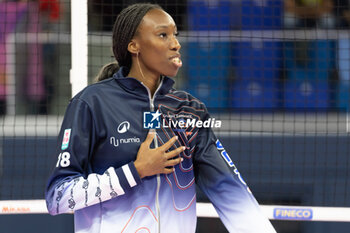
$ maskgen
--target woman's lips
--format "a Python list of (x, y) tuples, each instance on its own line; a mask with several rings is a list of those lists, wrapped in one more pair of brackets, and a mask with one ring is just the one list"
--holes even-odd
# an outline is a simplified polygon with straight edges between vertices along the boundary
[(172, 59), (171, 57), (171, 62), (176, 66), (179, 68), (182, 66), (182, 62), (180, 58), (181, 57), (173, 57)]

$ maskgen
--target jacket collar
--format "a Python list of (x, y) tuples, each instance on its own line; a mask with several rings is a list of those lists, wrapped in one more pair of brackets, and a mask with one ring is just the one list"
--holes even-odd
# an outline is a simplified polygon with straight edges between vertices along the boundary
[[(140, 81), (135, 78), (131, 77), (127, 77), (129, 70), (128, 68), (123, 66), (124, 67), (120, 67), (119, 71), (113, 75), (113, 78), (121, 85), (127, 89), (133, 92), (144, 92), (148, 95), (147, 89), (146, 88)], [(166, 76), (162, 76), (162, 82), (160, 83), (161, 87), (159, 89), (157, 93), (157, 95), (163, 95), (167, 94), (174, 84), (174, 80)]]

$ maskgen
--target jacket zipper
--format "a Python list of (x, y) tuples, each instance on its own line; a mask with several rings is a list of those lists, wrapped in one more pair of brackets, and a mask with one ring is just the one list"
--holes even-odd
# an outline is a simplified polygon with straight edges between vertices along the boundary
[[(158, 233), (160, 233), (160, 211), (159, 202), (159, 198), (160, 182), (161, 182), (160, 178), (160, 174), (157, 174), (157, 180), (156, 199), (156, 204), (155, 202), (157, 212), (158, 224)], [(147, 90), (150, 102), (150, 109), (153, 113), (154, 109), (154, 99), (156, 95), (156, 94), (162, 85), (163, 80), (162, 79), (152, 98), (149, 88), (146, 86), (141, 82), (141, 83), (146, 89)], [(157, 135), (155, 134), (154, 139), (154, 143), (156, 149), (158, 146)], [(156, 133), (156, 130), (154, 129), (150, 129), (152, 130)]]

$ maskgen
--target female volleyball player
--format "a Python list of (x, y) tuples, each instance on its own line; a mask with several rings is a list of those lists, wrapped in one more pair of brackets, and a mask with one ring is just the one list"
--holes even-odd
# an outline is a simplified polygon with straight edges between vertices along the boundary
[(57, 150), (58, 161), (46, 189), (46, 199), (49, 212), (53, 215), (75, 211), (75, 232), (107, 233), (112, 232), (135, 232), (194, 233), (196, 225), (196, 200), (195, 183), (200, 187), (213, 203), (223, 223), (230, 232), (239, 233), (270, 233), (275, 231), (268, 220), (261, 211), (258, 204), (227, 153), (210, 128), (213, 124), (203, 103), (185, 92), (175, 90), (172, 86), (174, 81), (168, 77), (175, 76), (181, 66), (180, 45), (177, 39), (177, 29), (172, 17), (155, 4), (135, 4), (124, 9), (117, 18), (113, 30), (113, 51), (120, 68), (115, 63), (105, 67), (101, 73), (98, 82), (87, 87), (72, 99), (67, 109), (59, 136), (59, 144)]

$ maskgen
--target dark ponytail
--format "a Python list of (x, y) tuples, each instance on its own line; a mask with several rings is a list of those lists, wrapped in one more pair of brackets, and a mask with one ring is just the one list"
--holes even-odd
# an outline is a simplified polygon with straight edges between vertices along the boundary
[(134, 37), (140, 23), (147, 12), (153, 9), (162, 9), (159, 5), (155, 4), (145, 3), (131, 5), (121, 11), (117, 17), (113, 29), (113, 53), (115, 58), (117, 62), (110, 63), (104, 66), (99, 73), (96, 79), (97, 81), (101, 81), (113, 75), (114, 74), (110, 72), (117, 72), (120, 66), (125, 66), (131, 69), (131, 55), (128, 49), (128, 45), (132, 39)]
[(103, 66), (96, 77), (95, 80), (97, 82), (101, 81), (108, 78), (112, 77), (114, 73), (116, 73), (119, 69), (120, 68), (117, 62), (112, 62)]

